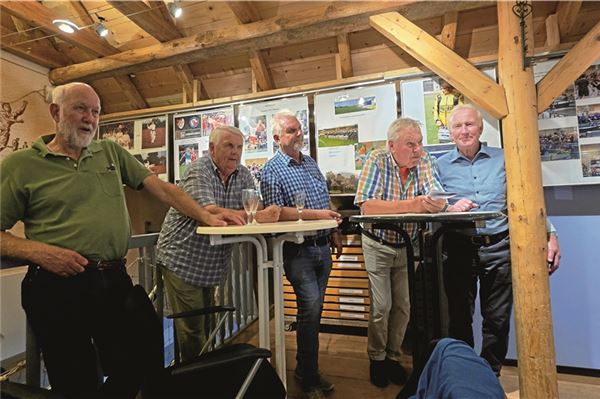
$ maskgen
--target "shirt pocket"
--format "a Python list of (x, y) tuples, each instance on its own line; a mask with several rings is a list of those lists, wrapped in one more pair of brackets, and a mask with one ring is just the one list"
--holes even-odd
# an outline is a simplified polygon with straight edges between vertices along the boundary
[(104, 171), (96, 173), (97, 178), (102, 189), (105, 194), (110, 197), (117, 197), (121, 195), (122, 185), (120, 177), (115, 169), (114, 171)]

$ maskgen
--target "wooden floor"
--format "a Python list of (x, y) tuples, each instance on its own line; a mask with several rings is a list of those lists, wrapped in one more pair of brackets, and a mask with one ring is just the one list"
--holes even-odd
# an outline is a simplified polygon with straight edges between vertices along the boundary
[[(380, 399), (395, 398), (401, 387), (392, 384), (384, 389), (376, 387), (370, 383), (368, 373), (369, 363), (366, 351), (367, 337), (320, 333), (320, 356), (319, 363), (322, 374), (335, 384), (335, 390), (327, 398), (334, 399), (351, 399), (355, 398)], [(600, 378), (559, 374), (559, 393), (561, 399), (600, 399)], [(294, 378), (296, 344), (295, 339), (295, 332), (287, 332), (286, 337), (286, 358), (288, 397), (292, 399), (297, 398), (300, 389)], [(509, 399), (518, 398), (518, 376), (516, 367), (504, 367), (500, 380)], [(401, 363), (410, 370), (411, 364), (411, 357), (405, 357)]]

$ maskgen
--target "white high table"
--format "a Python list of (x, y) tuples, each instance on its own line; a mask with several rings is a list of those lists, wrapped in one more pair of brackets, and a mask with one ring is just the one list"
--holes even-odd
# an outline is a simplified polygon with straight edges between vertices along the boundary
[[(301, 222), (293, 221), (228, 226), (224, 227), (198, 227), (196, 233), (210, 235), (210, 245), (218, 245), (234, 243), (247, 242), (253, 243), (257, 250), (258, 309), (259, 321), (259, 347), (270, 349), (269, 326), (269, 306), (268, 269), (273, 268), (273, 280), (275, 328), (275, 343), (276, 371), (286, 387), (285, 349), (284, 315), (283, 310), (283, 287), (282, 283), (283, 269), (283, 242), (288, 241), (299, 244), (304, 241), (304, 236), (314, 235), (319, 230), (334, 228), (339, 224), (334, 220), (306, 220)], [(268, 261), (268, 247), (264, 234), (280, 234), (273, 237), (272, 248), (272, 261)]]

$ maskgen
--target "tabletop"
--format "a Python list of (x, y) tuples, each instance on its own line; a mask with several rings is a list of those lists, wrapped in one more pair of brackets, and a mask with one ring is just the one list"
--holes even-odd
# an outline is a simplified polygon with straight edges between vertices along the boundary
[(244, 235), (259, 234), (282, 233), (313, 231), (338, 227), (338, 221), (331, 219), (325, 220), (304, 220), (300, 222), (296, 221), (287, 221), (268, 223), (263, 223), (240, 225), (233, 225), (218, 227), (201, 226), (196, 229), (197, 234), (220, 235)]
[(351, 222), (368, 223), (403, 222), (459, 222), (480, 221), (497, 218), (506, 216), (502, 212), (490, 211), (474, 211), (472, 212), (453, 212), (431, 213), (414, 213), (392, 214), (368, 215), (357, 215), (349, 217)]

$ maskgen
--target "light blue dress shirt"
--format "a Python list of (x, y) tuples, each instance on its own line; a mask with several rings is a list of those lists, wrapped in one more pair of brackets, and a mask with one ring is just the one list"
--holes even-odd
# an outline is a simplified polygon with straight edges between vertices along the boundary
[[(454, 192), (458, 195), (450, 199), (448, 203), (453, 204), (462, 198), (468, 198), (480, 206), (473, 211), (499, 211), (507, 215), (506, 180), (503, 149), (490, 147), (485, 144), (481, 144), (481, 148), (474, 158), (470, 160), (462, 155), (456, 147), (438, 159), (437, 164), (444, 189), (449, 192)], [(508, 218), (505, 216), (499, 219), (487, 220), (485, 228), (465, 229), (463, 233), (471, 235), (476, 234), (486, 235), (499, 233), (508, 229)]]

